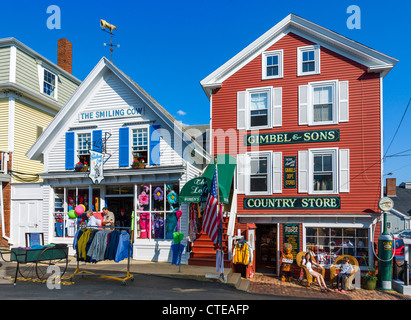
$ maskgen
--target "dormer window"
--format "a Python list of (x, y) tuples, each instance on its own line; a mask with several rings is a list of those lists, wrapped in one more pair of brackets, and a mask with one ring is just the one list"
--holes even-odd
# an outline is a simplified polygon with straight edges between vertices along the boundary
[(318, 74), (320, 73), (320, 46), (316, 45), (312, 46), (300, 47), (299, 46), (297, 54), (297, 60), (298, 65), (297, 70), (299, 76)]
[(52, 97), (55, 97), (56, 79), (56, 75), (52, 73), (45, 69), (44, 69), (43, 88), (43, 93), (44, 93)]
[(283, 76), (283, 50), (277, 50), (275, 51), (271, 51), (263, 52), (262, 57), (262, 80), (269, 79), (282, 78)]
[(48, 69), (40, 62), (38, 62), (38, 71), (39, 87), (39, 91), (43, 94), (47, 96), (56, 100), (58, 99), (58, 74), (49, 69)]

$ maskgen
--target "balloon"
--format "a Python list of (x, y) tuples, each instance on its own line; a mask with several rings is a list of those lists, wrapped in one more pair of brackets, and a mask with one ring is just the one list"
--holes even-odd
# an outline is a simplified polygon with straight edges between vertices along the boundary
[(86, 207), (82, 204), (79, 205), (82, 206), (84, 209), (83, 213), (85, 210), (86, 212)]
[(68, 211), (68, 217), (71, 219), (77, 218), (77, 214), (76, 214), (75, 210), (72, 210)]
[(79, 205), (75, 207), (75, 213), (79, 216), (84, 213), (85, 209), (84, 206), (80, 205)]

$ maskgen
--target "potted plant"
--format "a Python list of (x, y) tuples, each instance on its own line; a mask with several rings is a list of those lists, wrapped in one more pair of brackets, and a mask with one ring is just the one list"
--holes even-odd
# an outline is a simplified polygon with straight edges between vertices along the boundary
[(146, 167), (146, 163), (144, 159), (142, 157), (141, 159), (137, 159), (133, 160), (132, 167), (132, 168), (137, 169), (144, 169)]
[(375, 290), (378, 278), (376, 275), (375, 270), (376, 269), (369, 269), (366, 273), (362, 274), (363, 282), (364, 289), (369, 290)]

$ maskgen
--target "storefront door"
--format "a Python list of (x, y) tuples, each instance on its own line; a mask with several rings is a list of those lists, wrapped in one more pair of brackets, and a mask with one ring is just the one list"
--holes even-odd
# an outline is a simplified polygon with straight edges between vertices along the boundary
[(277, 274), (277, 224), (257, 224), (256, 239), (256, 272)]
[(122, 209), (125, 211), (125, 215), (131, 220), (132, 211), (134, 210), (134, 206), (133, 201), (134, 200), (133, 196), (127, 197), (119, 197), (107, 196), (106, 199), (106, 205), (108, 209), (108, 210), (113, 212), (117, 221), (120, 216), (120, 212)]

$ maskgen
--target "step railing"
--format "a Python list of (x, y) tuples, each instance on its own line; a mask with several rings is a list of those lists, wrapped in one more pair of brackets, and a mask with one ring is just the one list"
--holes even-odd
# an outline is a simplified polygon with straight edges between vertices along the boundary
[(231, 262), (232, 247), (235, 228), (236, 219), (237, 203), (237, 191), (238, 190), (234, 189), (232, 199), (231, 208), (229, 214), (229, 219), (227, 228), (228, 246), (228, 257)]

